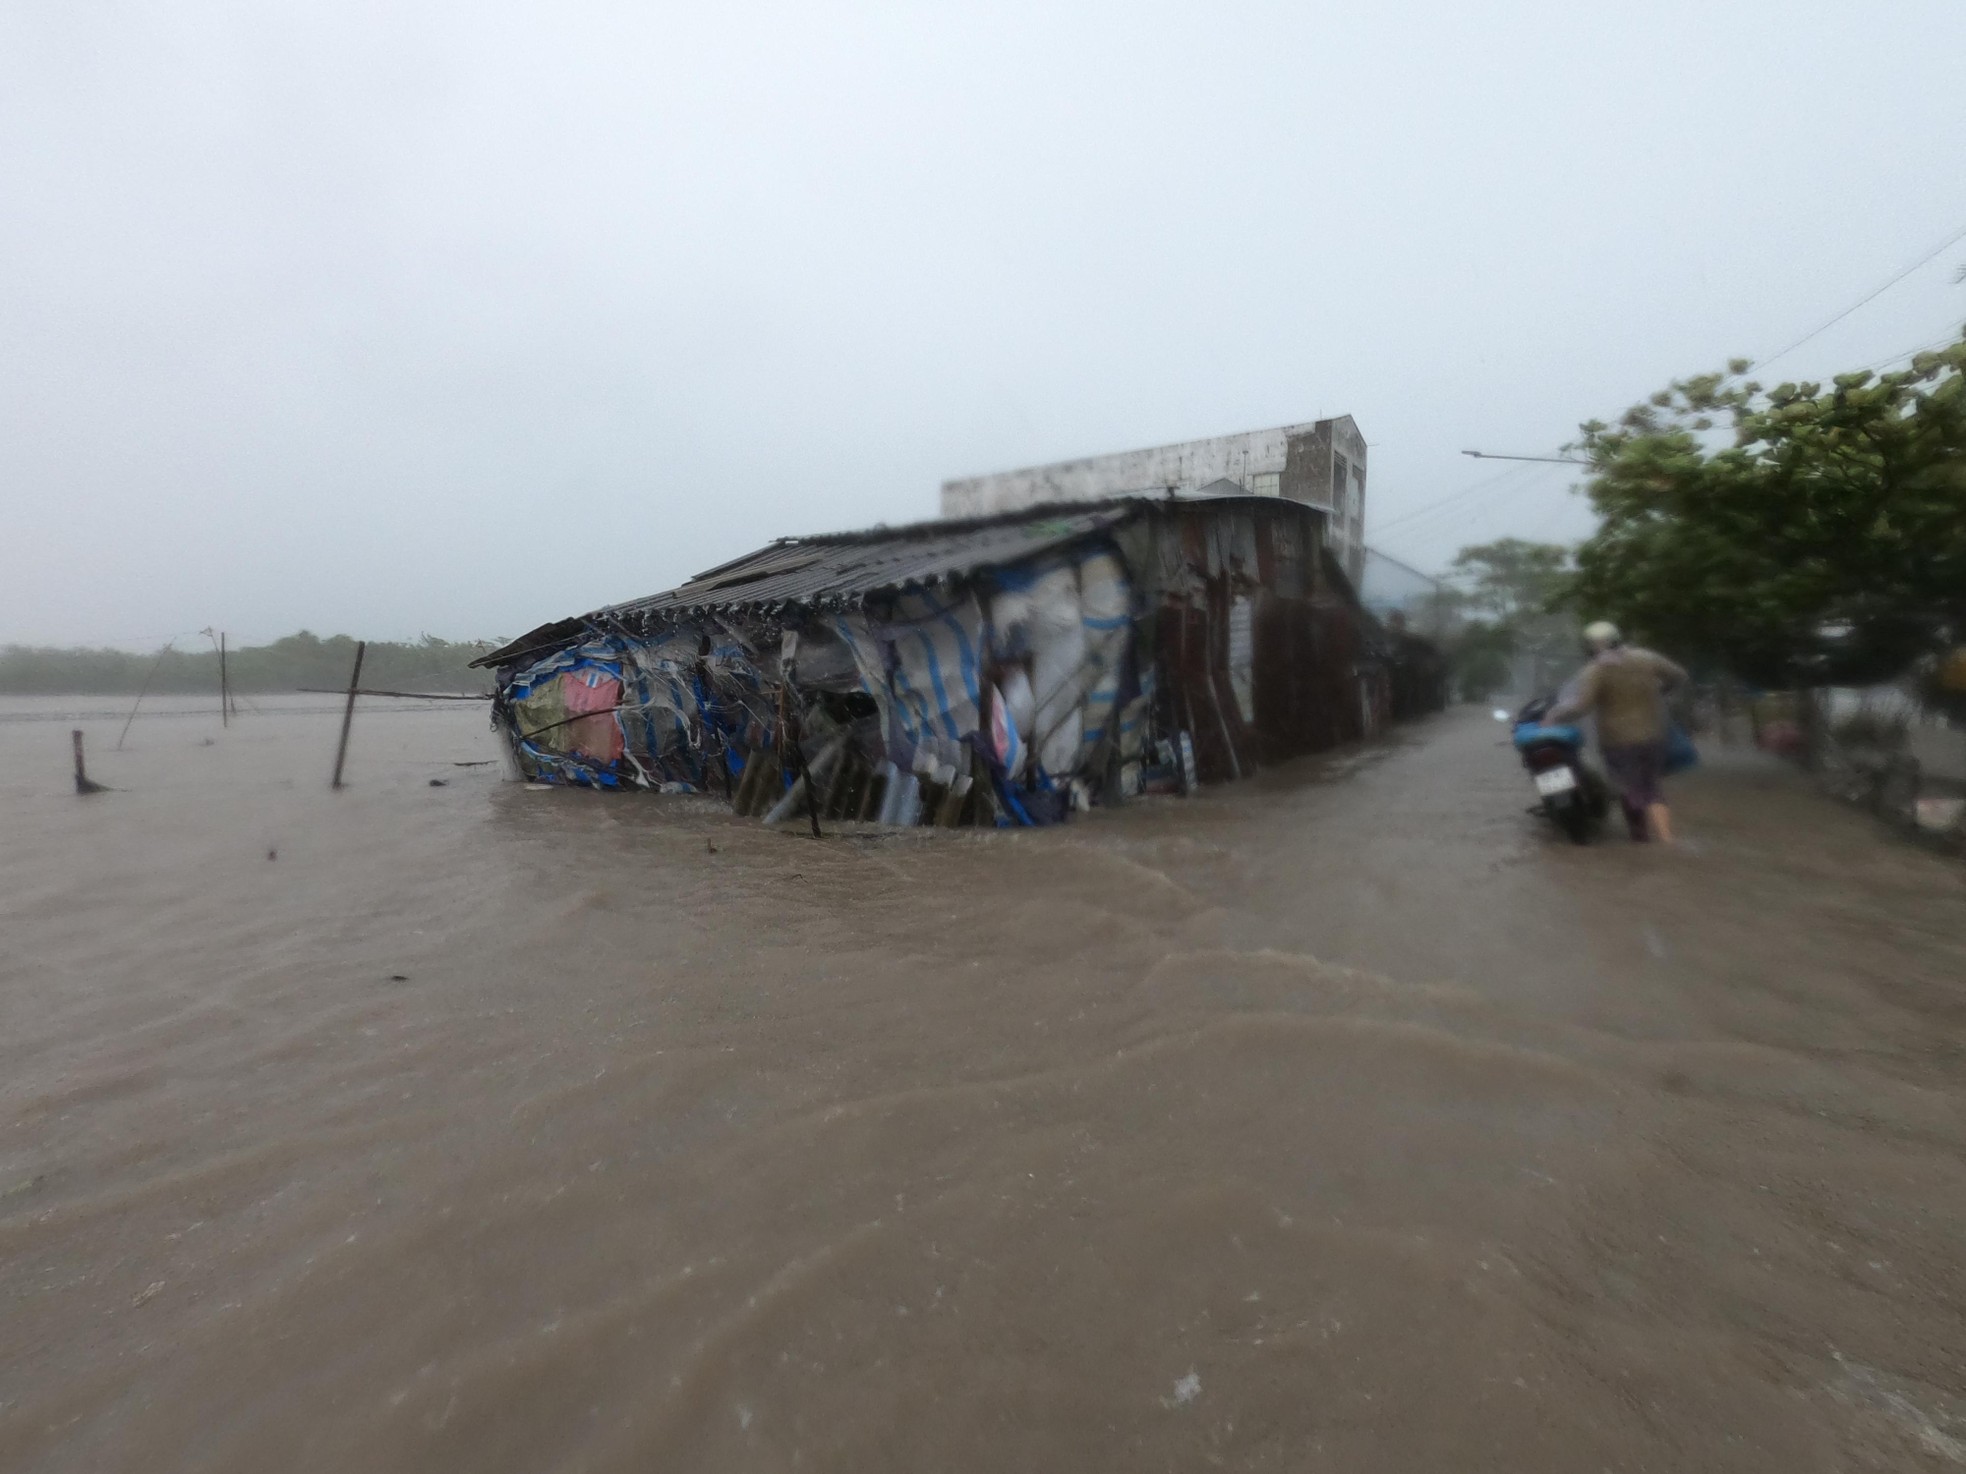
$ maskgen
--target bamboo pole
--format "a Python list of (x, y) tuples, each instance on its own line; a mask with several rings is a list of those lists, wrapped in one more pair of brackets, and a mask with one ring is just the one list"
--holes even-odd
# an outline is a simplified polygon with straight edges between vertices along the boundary
[(354, 663), (346, 694), (346, 704), (339, 739), (331, 787), (336, 791), (343, 787), (342, 776), (356, 702), (360, 689), (360, 677), (365, 651), (365, 642), (357, 641)]
[(173, 642), (167, 641), (147, 672), (131, 712), (119, 736), (116, 748), (120, 752), (142, 700), (147, 693), (164, 657), (170, 652)]

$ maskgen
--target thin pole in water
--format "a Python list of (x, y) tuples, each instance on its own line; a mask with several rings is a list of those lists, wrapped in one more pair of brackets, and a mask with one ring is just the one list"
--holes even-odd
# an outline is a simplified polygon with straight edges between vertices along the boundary
[(118, 751), (122, 750), (124, 742), (142, 700), (147, 693), (164, 657), (171, 651), (173, 642), (167, 641), (149, 669), (117, 742), (116, 747)]
[(222, 726), (229, 726), (229, 718), (231, 711), (227, 657), (227, 635), (222, 630), (219, 635), (219, 662)]
[(343, 787), (342, 775), (356, 701), (360, 685), (361, 670), (365, 652), (365, 642), (357, 641), (353, 670), (349, 681), (343, 722), (341, 728), (331, 787), (337, 791)]

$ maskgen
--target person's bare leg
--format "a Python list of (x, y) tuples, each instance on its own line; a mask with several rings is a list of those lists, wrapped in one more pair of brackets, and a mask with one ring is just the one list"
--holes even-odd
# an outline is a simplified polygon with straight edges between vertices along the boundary
[(1656, 841), (1663, 844), (1672, 844), (1674, 840), (1669, 809), (1662, 801), (1647, 806), (1647, 816), (1651, 837)]

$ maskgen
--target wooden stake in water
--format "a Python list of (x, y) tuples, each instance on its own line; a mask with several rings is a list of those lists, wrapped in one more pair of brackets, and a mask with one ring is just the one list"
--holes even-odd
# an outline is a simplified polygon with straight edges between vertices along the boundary
[(342, 776), (354, 711), (360, 685), (360, 679), (365, 650), (365, 642), (357, 641), (354, 664), (348, 686), (343, 722), (341, 728), (331, 787), (337, 790), (343, 787)]
[(225, 632), (220, 632), (218, 653), (221, 690), (221, 704), (222, 726), (229, 727), (229, 718), (231, 711), (227, 658), (227, 637)]
[(84, 735), (82, 729), (73, 729), (71, 734), (73, 755), (75, 788), (78, 795), (86, 795), (106, 791), (102, 786), (92, 781), (87, 777), (84, 757)]

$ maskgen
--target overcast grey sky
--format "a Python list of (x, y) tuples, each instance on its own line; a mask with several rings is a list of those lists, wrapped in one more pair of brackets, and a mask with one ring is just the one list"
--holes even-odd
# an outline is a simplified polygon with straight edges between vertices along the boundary
[[(1757, 3), (1114, 3), (582, 4), (0, 0), (0, 482), (7, 506), (0, 640), (143, 644), (212, 623), (255, 641), (303, 627), (377, 637), (495, 635), (664, 586), (778, 535), (933, 516), (942, 477), (1351, 412), (1369, 437), (1373, 541), (1435, 567), (1464, 542), (1501, 534), (1572, 538), (1588, 527), (1562, 468), (1522, 468), (1427, 514), (1413, 514), (1502, 471), (1459, 450), (1544, 451), (1677, 375), (1786, 345), (1966, 224), (1966, 7), (1957, 0)], [(1937, 338), (1966, 317), (1958, 247), (1782, 362), (1797, 374), (1865, 363)]]

